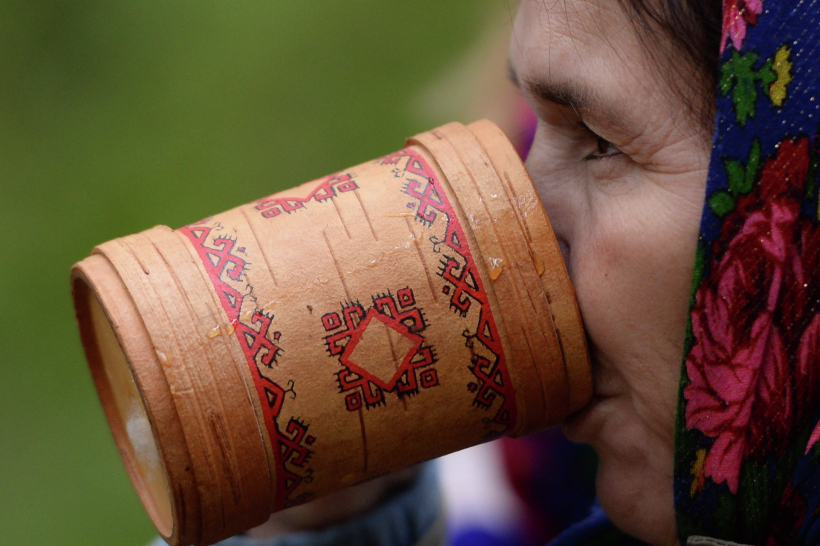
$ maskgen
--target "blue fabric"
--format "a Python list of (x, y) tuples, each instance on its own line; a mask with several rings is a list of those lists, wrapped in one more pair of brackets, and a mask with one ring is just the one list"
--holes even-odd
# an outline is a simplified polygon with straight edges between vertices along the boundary
[(595, 507), (587, 518), (573, 525), (563, 532), (552, 541), (549, 546), (573, 546), (584, 542), (604, 532), (610, 531), (614, 526), (599, 506)]
[[(361, 517), (353, 519), (342, 524), (321, 530), (300, 532), (269, 539), (253, 539), (242, 535), (238, 535), (220, 542), (215, 546), (413, 546), (431, 529), (438, 518), (443, 516), (442, 502), (438, 487), (436, 466), (429, 462), (412, 485), (396, 494), (387, 501)], [(159, 537), (148, 546), (166, 546), (166, 542)]]
[(525, 543), (515, 535), (511, 536), (505, 533), (498, 533), (476, 526), (472, 526), (464, 529), (460, 529), (455, 533), (451, 532), (447, 538), (447, 546), (523, 546)]
[(589, 545), (602, 546), (606, 545), (629, 546), (638, 546), (644, 543), (628, 536), (617, 529), (609, 519), (596, 501), (588, 517), (568, 528), (549, 543), (549, 546), (580, 546)]

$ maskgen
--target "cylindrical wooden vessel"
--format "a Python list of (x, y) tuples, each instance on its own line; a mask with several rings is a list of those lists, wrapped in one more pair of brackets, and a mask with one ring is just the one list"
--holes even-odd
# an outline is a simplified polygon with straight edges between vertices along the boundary
[(521, 435), (553, 425), (588, 402), (592, 388), (585, 337), (571, 284), (549, 222), (528, 176), (509, 141), (495, 125), (484, 121), (470, 125), (450, 124), (410, 139), (403, 150), (175, 230), (162, 226), (100, 245), (72, 270), (72, 285), (81, 335), (96, 386), (130, 476), (158, 531), (171, 544), (209, 544), (264, 522), (270, 513), (406, 466), (504, 435)]

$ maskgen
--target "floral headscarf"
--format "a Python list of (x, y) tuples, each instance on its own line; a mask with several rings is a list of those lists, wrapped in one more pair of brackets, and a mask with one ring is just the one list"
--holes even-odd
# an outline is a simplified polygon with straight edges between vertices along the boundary
[(694, 275), (690, 319), (683, 361), (676, 436), (675, 487), (678, 527), (682, 544), (714, 543), (697, 537), (708, 537), (746, 544), (820, 544), (820, 313), (820, 242), (818, 164), (820, 144), (820, 5), (817, 1), (725, 0), (717, 109), (712, 156)]

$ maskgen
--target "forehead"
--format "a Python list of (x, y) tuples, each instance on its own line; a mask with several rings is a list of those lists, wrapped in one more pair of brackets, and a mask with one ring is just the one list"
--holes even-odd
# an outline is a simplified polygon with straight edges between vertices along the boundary
[[(530, 93), (537, 88), (577, 90), (583, 96), (594, 98), (598, 111), (607, 113), (606, 119), (617, 119), (624, 136), (656, 133), (697, 133), (701, 127), (677, 91), (691, 76), (682, 66), (667, 42), (640, 40), (635, 24), (623, 10), (618, 0), (521, 0), (510, 43), (510, 63), (522, 89)], [(663, 64), (672, 68), (674, 77), (664, 77), (658, 63), (647, 49), (646, 45), (669, 53), (663, 55)]]
[(633, 96), (638, 87), (645, 88), (647, 83), (656, 83), (656, 76), (633, 25), (616, 0), (522, 0), (516, 17), (510, 45), (510, 57), (514, 70), (523, 81), (538, 79), (550, 83), (578, 83), (603, 94), (624, 92)]

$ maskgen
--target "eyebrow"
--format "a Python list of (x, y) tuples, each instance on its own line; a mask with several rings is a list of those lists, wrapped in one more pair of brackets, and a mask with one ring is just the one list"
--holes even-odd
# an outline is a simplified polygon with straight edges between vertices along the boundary
[(588, 87), (571, 82), (549, 82), (538, 79), (521, 79), (510, 61), (508, 60), (507, 69), (508, 77), (519, 90), (528, 93), (542, 101), (572, 108), (583, 119), (589, 119), (606, 125), (610, 128), (629, 135), (635, 134), (629, 128), (623, 116), (607, 107), (603, 103)]
[(507, 61), (507, 71), (508, 77), (519, 90), (528, 92), (541, 100), (573, 108), (578, 114), (582, 114), (584, 110), (589, 110), (588, 90), (579, 87), (575, 85), (566, 85), (549, 83), (539, 80), (526, 80), (522, 81), (518, 75), (511, 61)]

